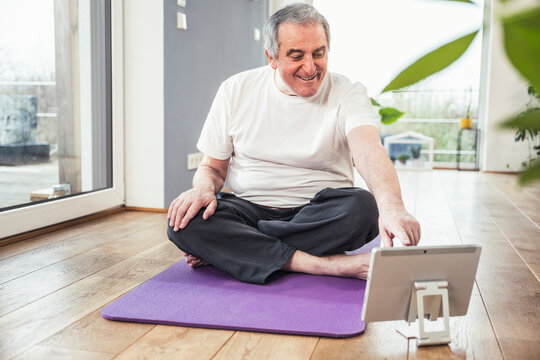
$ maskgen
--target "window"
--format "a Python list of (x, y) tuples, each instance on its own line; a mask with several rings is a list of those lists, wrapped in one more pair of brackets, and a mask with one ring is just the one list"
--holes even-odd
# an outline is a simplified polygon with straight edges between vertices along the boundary
[[(12, 229), (0, 226), (0, 238), (9, 235), (97, 211), (123, 203), (122, 162), (121, 150), (122, 144), (122, 105), (113, 110), (113, 101), (122, 102), (122, 89), (118, 86), (113, 89), (113, 82), (121, 84), (121, 72), (112, 70), (121, 66), (121, 0), (3, 0), (0, 5), (0, 223)], [(6, 222), (24, 211), (36, 213), (43, 210), (45, 215), (28, 226), (11, 226)], [(116, 192), (112, 199), (106, 199), (107, 189)]]
[[(418, 58), (446, 43), (481, 27), (483, 15), (483, 4), (481, 0), (473, 4), (448, 1), (394, 0), (365, 1), (343, 0), (338, 7), (330, 0), (315, 0), (314, 5), (329, 21), (332, 33), (331, 48), (329, 54), (329, 70), (347, 75), (352, 81), (359, 81), (366, 85), (370, 94), (382, 105), (395, 107), (404, 112), (405, 116), (392, 126), (381, 125), (382, 136), (412, 131), (434, 138), (434, 167), (456, 167), (457, 141), (461, 118), (466, 116), (468, 107), (475, 127), (477, 123), (481, 57), (481, 33), (477, 36), (469, 49), (457, 62), (441, 72), (402, 91), (380, 94), (385, 85), (404, 68)], [(461, 157), (461, 168), (474, 166), (476, 150), (474, 146), (475, 133), (463, 133)]]

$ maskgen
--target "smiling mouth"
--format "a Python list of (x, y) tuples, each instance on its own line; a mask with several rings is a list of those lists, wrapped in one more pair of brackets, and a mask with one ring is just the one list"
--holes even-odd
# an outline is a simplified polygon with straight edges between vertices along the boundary
[(310, 81), (316, 78), (319, 74), (320, 73), (316, 73), (311, 77), (303, 77), (299, 75), (297, 75), (301, 80), (306, 81)]

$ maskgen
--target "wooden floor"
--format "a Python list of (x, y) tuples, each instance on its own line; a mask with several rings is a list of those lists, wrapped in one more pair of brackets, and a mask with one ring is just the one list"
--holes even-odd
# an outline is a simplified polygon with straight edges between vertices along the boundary
[(135, 358), (184, 359), (310, 359), (418, 358), (540, 359), (540, 185), (522, 189), (516, 187), (516, 176), (447, 171), (400, 173), (406, 206), (420, 221), (423, 231), (422, 244), (480, 244), (483, 250), (468, 315), (451, 319), (452, 343), (448, 346), (416, 348), (414, 341), (406, 341), (395, 330), (399, 322), (369, 323), (364, 335), (347, 339), (337, 339), (127, 323), (109, 321), (101, 318), (99, 309), (168, 267), (180, 259), (180, 252), (167, 241), (165, 231), (165, 214), (128, 211), (0, 248), (0, 359), (131, 359)]

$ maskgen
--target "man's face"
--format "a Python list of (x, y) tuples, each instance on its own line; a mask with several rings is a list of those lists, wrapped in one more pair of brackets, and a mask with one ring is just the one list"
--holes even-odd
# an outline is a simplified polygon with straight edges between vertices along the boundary
[(272, 58), (267, 52), (266, 54), (273, 69), (277, 69), (280, 73), (281, 77), (288, 86), (296, 95), (304, 97), (310, 97), (316, 94), (322, 82), (327, 70), (328, 54), (328, 45), (325, 33), (323, 27), (318, 24), (301, 25), (289, 23), (282, 23), (278, 29), (278, 39), (279, 47), (277, 59)]

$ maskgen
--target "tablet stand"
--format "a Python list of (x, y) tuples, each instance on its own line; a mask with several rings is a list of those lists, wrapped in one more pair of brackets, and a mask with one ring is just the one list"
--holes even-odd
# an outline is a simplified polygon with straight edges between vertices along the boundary
[[(447, 289), (448, 285), (447, 281), (424, 281), (420, 282), (414, 282), (409, 309), (408, 318), (409, 325), (396, 330), (407, 338), (417, 338), (417, 346), (445, 344), (450, 343), (449, 312), (448, 290)], [(426, 331), (425, 326), (424, 319), (427, 318), (434, 321), (438, 318), (441, 308), (442, 305), (444, 329), (440, 331)], [(415, 322), (418, 317), (418, 323)]]

